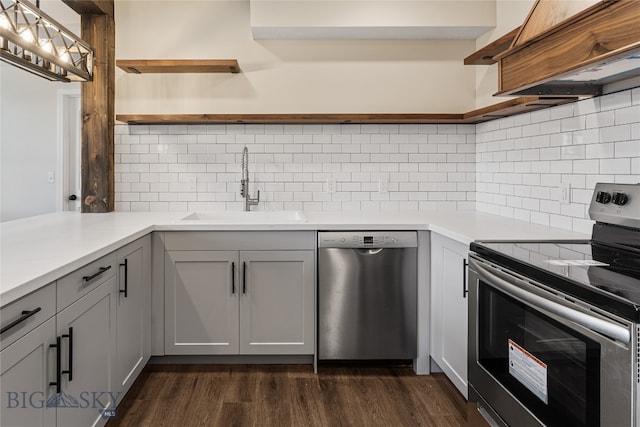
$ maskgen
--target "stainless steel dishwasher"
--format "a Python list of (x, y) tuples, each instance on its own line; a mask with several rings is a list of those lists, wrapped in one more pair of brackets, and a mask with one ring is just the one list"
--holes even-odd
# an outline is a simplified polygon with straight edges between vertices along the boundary
[(318, 352), (320, 360), (356, 360), (373, 359), (404, 360), (417, 357), (417, 232), (398, 231), (394, 232), (318, 232)]

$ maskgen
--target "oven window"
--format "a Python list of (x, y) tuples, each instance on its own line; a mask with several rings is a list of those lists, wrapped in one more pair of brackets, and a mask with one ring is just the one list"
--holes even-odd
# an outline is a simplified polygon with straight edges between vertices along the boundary
[(527, 408), (547, 426), (600, 426), (599, 389), (600, 344), (480, 281), (478, 307), (478, 352), (479, 364), (489, 372)]

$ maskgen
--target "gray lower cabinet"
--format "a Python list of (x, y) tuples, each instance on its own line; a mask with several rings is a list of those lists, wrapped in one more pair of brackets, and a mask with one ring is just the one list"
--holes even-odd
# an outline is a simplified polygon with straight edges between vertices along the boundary
[(314, 354), (314, 285), (314, 252), (310, 250), (262, 250), (256, 251), (180, 250), (165, 252), (165, 354), (183, 355), (192, 354), (251, 354), (256, 355), (287, 354)]
[(0, 339), (0, 426), (34, 427), (39, 426), (100, 426), (105, 424), (110, 412), (118, 403), (144, 367), (150, 356), (151, 298), (151, 243), (149, 235), (120, 248), (117, 252), (106, 255), (14, 302), (2, 307), (0, 311), (0, 323), (4, 331)]
[(468, 394), (467, 377), (468, 300), (467, 295), (466, 272), (466, 264), (468, 253), (468, 246), (435, 233), (431, 233), (431, 308), (431, 356), (466, 399)]
[(165, 332), (166, 354), (239, 354), (239, 302), (240, 282), (237, 271), (238, 251), (172, 251), (165, 254)]
[(0, 413), (0, 425), (16, 427), (33, 427), (56, 426), (56, 407), (47, 407), (48, 398), (55, 398), (56, 389), (48, 384), (56, 378), (55, 368), (55, 349), (49, 346), (56, 343), (55, 318), (51, 318), (40, 325), (0, 352), (0, 386), (2, 402)]
[(116, 276), (115, 275), (56, 315), (57, 333), (61, 338), (61, 367), (63, 374), (61, 378), (61, 393), (58, 397), (57, 408), (57, 425), (68, 427), (80, 426), (84, 427), (104, 424), (103, 409), (114, 408), (116, 404), (114, 381), (115, 323), (115, 302)]
[(151, 353), (151, 343), (150, 339), (151, 329), (151, 245), (150, 236), (146, 236), (129, 244), (118, 250), (116, 256), (119, 269), (117, 294), (115, 298), (116, 310), (116, 342), (115, 359), (116, 391), (120, 392), (118, 402), (129, 389), (148, 361)]
[(240, 260), (243, 269), (242, 284), (243, 289), (240, 298), (240, 354), (314, 354), (314, 251), (241, 251)]

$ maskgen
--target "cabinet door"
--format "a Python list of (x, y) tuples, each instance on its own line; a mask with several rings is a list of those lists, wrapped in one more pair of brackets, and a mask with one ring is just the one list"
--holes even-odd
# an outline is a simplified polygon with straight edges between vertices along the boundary
[(119, 266), (118, 283), (119, 289), (116, 298), (116, 359), (115, 366), (117, 391), (121, 392), (119, 398), (123, 397), (144, 367), (150, 356), (150, 333), (151, 313), (150, 309), (151, 289), (150, 238), (145, 237), (130, 244), (118, 250), (117, 261)]
[(240, 354), (313, 354), (315, 346), (314, 321), (315, 294), (314, 251), (242, 251), (240, 254), (242, 282), (240, 305), (241, 318), (240, 335)]
[(467, 369), (468, 305), (466, 277), (466, 263), (468, 252), (468, 247), (460, 243), (436, 234), (432, 233), (431, 243), (432, 257), (431, 293), (432, 297), (431, 338), (432, 357), (451, 381), (467, 399), (468, 394), (467, 385)]
[(113, 277), (68, 307), (57, 315), (57, 334), (62, 337), (62, 369), (70, 373), (62, 375), (62, 391), (57, 400), (57, 425), (66, 427), (103, 425), (106, 421), (102, 416), (102, 410), (106, 408), (115, 408), (118, 393), (114, 391), (114, 368), (113, 364), (115, 347), (115, 309), (116, 277)]
[(238, 304), (239, 281), (237, 275), (238, 251), (170, 251), (165, 253), (165, 354), (238, 354), (239, 309)]
[(51, 318), (0, 352), (0, 385), (1, 395), (0, 426), (20, 427), (55, 426), (56, 407), (47, 407), (47, 401), (51, 398), (55, 398), (56, 391), (55, 386), (49, 386), (49, 383), (56, 380), (56, 349), (49, 346), (56, 343), (55, 328), (55, 318)]

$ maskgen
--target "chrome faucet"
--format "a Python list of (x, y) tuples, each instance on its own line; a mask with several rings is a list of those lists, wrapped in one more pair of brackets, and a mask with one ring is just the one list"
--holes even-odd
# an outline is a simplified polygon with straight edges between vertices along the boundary
[(246, 145), (243, 150), (242, 157), (242, 170), (241, 189), (240, 194), (245, 200), (244, 211), (250, 211), (250, 207), (258, 204), (260, 200), (260, 192), (258, 189), (256, 198), (251, 198), (249, 194), (249, 182), (248, 159), (248, 150)]

